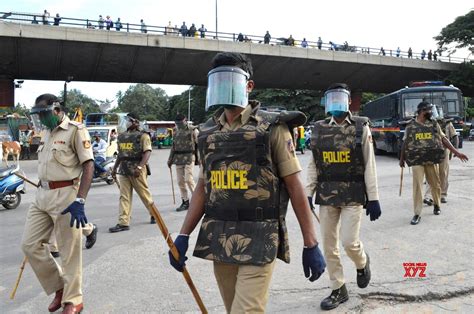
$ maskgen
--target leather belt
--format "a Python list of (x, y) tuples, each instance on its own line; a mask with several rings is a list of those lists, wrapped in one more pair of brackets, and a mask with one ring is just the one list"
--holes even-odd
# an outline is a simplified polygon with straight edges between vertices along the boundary
[(49, 189), (49, 190), (61, 188), (73, 185), (77, 183), (78, 182), (78, 178), (72, 180), (56, 181), (45, 181), (47, 182), (41, 181), (39, 182), (40, 186), (44, 189)]

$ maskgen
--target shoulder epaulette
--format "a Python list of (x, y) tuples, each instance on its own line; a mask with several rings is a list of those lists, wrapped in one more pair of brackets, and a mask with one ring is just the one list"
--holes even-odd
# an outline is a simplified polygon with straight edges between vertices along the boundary
[(70, 120), (69, 123), (70, 124), (75, 126), (79, 129), (83, 129), (85, 127), (84, 124), (79, 122)]

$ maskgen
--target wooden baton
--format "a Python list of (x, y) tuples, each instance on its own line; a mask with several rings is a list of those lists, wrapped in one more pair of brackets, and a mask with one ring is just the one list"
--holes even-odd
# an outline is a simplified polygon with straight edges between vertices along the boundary
[(172, 188), (173, 202), (173, 204), (176, 204), (175, 197), (174, 183), (172, 169), (171, 167), (169, 168), (170, 172), (171, 184)]
[(16, 292), (20, 282), (27, 260), (27, 259), (25, 256), (22, 262), (18, 276), (14, 287), (10, 295), (10, 299), (12, 300), (15, 298)]
[(401, 167), (400, 182), (399, 192), (399, 196), (401, 196), (402, 192), (403, 180), (404, 171), (404, 167)]
[[(162, 218), (155, 204), (153, 203), (149, 204), (150, 210), (153, 217), (154, 217), (159, 228), (168, 245), (173, 256), (177, 260), (179, 260), (179, 253), (177, 249), (174, 244), (172, 237), (170, 235), (165, 223)], [(187, 270), (186, 266), (183, 266), (183, 271), (182, 273), (184, 277), (186, 282), (191, 290), (192, 293), (202, 313), (208, 313), (206, 308), (194, 284), (188, 271)]]

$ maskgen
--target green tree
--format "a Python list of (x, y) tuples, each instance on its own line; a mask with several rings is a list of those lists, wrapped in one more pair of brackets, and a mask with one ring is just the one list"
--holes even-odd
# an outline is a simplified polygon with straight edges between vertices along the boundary
[[(84, 94), (79, 90), (75, 89), (72, 89), (67, 91), (66, 107), (70, 115), (74, 114), (75, 108), (80, 107), (83, 113), (84, 117), (90, 113), (97, 112), (101, 112), (98, 104), (95, 100), (88, 96)], [(59, 97), (64, 99), (64, 93), (62, 90)]]
[(168, 97), (163, 89), (159, 88), (154, 88), (147, 84), (137, 84), (129, 87), (125, 93), (117, 94), (118, 102), (118, 107), (112, 111), (117, 112), (127, 112), (137, 114), (141, 120), (162, 120), (166, 118), (167, 114)]
[[(456, 48), (468, 48), (473, 54), (474, 52), (474, 10), (472, 10), (465, 15), (457, 17), (455, 21), (443, 28), (438, 36), (434, 37), (437, 42), (440, 51), (450, 50)], [(455, 43), (455, 47), (450, 47), (448, 46), (453, 43)]]
[[(191, 86), (190, 89), (190, 120), (192, 120), (194, 124), (197, 124), (205, 122), (212, 112), (205, 112), (206, 91), (206, 87), (198, 86)], [(179, 95), (172, 96), (169, 100), (168, 104), (166, 120), (174, 120), (177, 114), (180, 113), (188, 117), (188, 111), (189, 91), (187, 90)]]

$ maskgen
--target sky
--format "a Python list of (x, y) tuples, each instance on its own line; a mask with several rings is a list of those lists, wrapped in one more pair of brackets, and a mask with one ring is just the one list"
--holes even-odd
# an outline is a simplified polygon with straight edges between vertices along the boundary
[[(296, 40), (304, 37), (309, 41), (317, 41), (319, 35), (326, 42), (342, 43), (347, 40), (350, 45), (378, 47), (395, 50), (399, 47), (404, 52), (411, 46), (414, 53), (437, 48), (433, 37), (439, 34), (442, 28), (454, 21), (456, 17), (466, 14), (474, 8), (472, 1), (460, 0), (446, 2), (402, 0), (392, 1), (368, 0), (308, 1), (298, 0), (243, 0), (239, 1), (223, 0), (183, 0), (177, 1), (165, 0), (116, 0), (112, 1), (82, 0), (67, 1), (61, 0), (1, 0), (0, 11), (10, 12), (39, 13), (46, 9), (54, 16), (57, 12), (63, 17), (70, 17), (88, 19), (97, 19), (99, 15), (110, 15), (114, 22), (118, 16), (124, 22), (139, 24), (141, 18), (149, 25), (166, 26), (168, 21), (179, 26), (185, 21), (188, 26), (193, 22), (198, 28), (203, 23), (209, 31), (215, 31), (217, 2), (218, 31), (263, 36), (268, 29), (273, 38), (293, 36)], [(20, 88), (15, 89), (15, 102), (31, 106), (36, 96), (46, 92), (57, 94), (62, 90), (64, 82), (26, 80)], [(125, 83), (91, 83), (74, 81), (68, 84), (68, 88), (75, 88), (94, 99), (105, 100), (114, 100), (117, 92), (126, 90), (131, 84)], [(187, 90), (189, 86), (169, 85), (151, 85), (163, 88), (169, 96), (175, 95)], [(463, 58), (469, 56), (466, 49), (454, 55)]]

